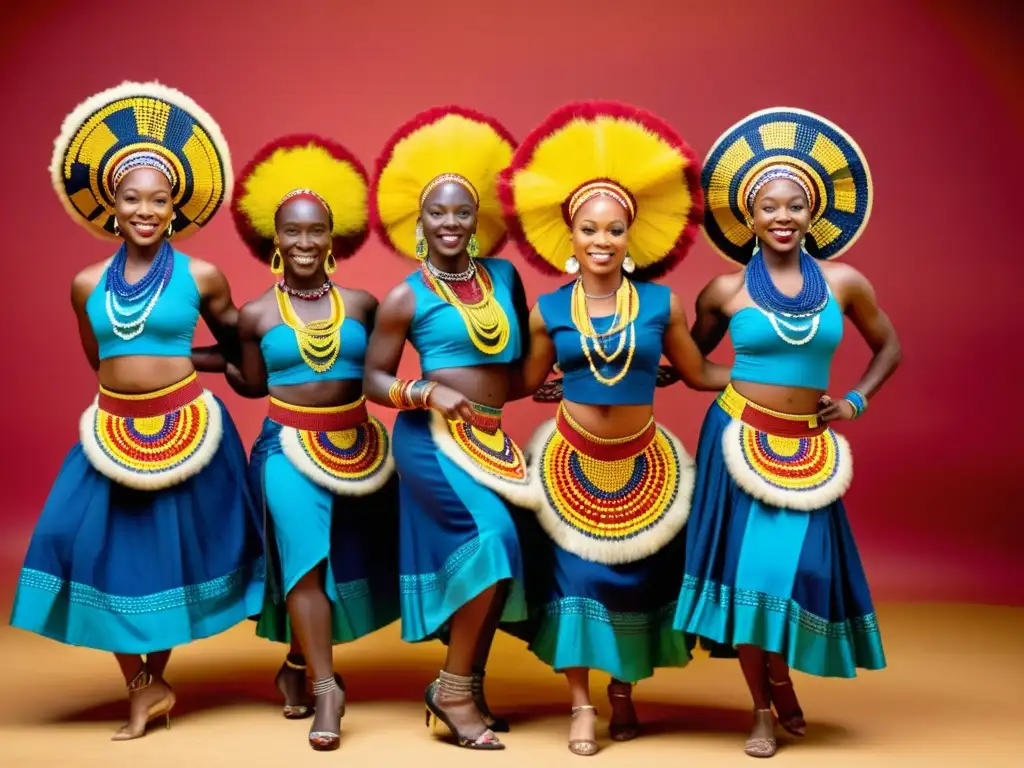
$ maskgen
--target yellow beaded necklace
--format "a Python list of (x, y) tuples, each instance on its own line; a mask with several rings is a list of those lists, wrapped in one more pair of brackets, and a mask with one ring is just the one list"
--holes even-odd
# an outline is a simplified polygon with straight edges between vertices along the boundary
[(279, 289), (276, 291), (279, 310), (284, 323), (294, 331), (303, 361), (317, 373), (322, 373), (330, 369), (338, 357), (340, 350), (340, 329), (345, 319), (345, 309), (343, 301), (336, 287), (332, 285), (330, 289), (331, 314), (328, 318), (305, 323), (297, 316), (287, 293)]
[(476, 348), (484, 354), (495, 355), (503, 351), (507, 344), (510, 336), (510, 328), (508, 318), (501, 304), (495, 298), (490, 276), (477, 261), (474, 278), (483, 298), (473, 305), (465, 304), (445, 281), (437, 279), (426, 269), (420, 270), (428, 286), (447, 303), (457, 309), (462, 317), (471, 341)]
[[(571, 319), (580, 335), (581, 348), (588, 362), (591, 371), (597, 381), (605, 386), (613, 386), (623, 379), (628, 372), (635, 352), (636, 342), (634, 322), (639, 314), (639, 297), (635, 287), (628, 279), (624, 277), (616, 293), (615, 313), (609, 329), (600, 335), (595, 330), (587, 308), (587, 300), (581, 279), (576, 281), (571, 296)], [(618, 373), (611, 377), (604, 377), (593, 362), (592, 350), (607, 363), (615, 361), (624, 349), (628, 349), (626, 358)], [(617, 334), (619, 338), (615, 350), (610, 353), (606, 352), (602, 341)]]

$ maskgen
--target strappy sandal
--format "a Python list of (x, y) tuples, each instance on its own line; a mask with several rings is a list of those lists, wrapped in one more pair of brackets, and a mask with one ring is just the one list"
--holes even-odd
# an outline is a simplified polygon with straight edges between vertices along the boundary
[(486, 728), (478, 737), (472, 738), (465, 736), (456, 728), (448, 715), (437, 703), (435, 693), (441, 690), (449, 700), (473, 702), (472, 677), (452, 674), (442, 670), (438, 678), (427, 687), (424, 696), (426, 711), (426, 725), (437, 735), (445, 735), (442, 726), (454, 737), (457, 746), (477, 750), (504, 750), (505, 746), (497, 737), (490, 728)]
[(798, 737), (805, 737), (807, 724), (804, 718), (804, 714), (798, 702), (792, 680), (790, 679), (780, 682), (769, 679), (772, 693), (772, 701), (781, 726), (789, 733)]
[[(635, 739), (639, 734), (639, 726), (634, 709), (632, 719), (625, 722), (614, 722), (615, 713), (613, 705), (612, 719), (609, 723), (609, 732), (612, 739), (616, 741), (627, 741)], [(610, 702), (613, 698), (629, 700), (630, 708), (633, 709), (631, 696), (632, 684), (620, 682), (611, 682), (606, 689)]]
[(480, 713), (485, 724), (494, 732), (506, 733), (510, 731), (510, 724), (507, 719), (500, 717), (495, 717), (489, 709), (484, 693), (483, 684), (485, 675), (485, 671), (474, 671), (472, 678), (472, 689), (474, 701)]
[[(750, 735), (747, 739), (745, 745), (745, 753), (749, 756), (759, 758), (769, 758), (774, 756), (777, 750), (777, 742), (774, 736), (774, 721), (771, 709), (756, 709), (754, 713), (755, 723)], [(753, 734), (761, 726), (773, 735), (769, 737), (755, 737)]]
[[(598, 751), (599, 747), (596, 739), (571, 739), (567, 742), (569, 751), (576, 755), (583, 756), (590, 756), (595, 755)], [(589, 705), (572, 706), (572, 716), (574, 719), (579, 712), (588, 711), (594, 712), (595, 720), (597, 715), (596, 707)]]
[[(147, 707), (146, 719), (140, 728), (136, 731), (131, 731), (131, 714), (129, 718), (129, 722), (120, 728), (110, 739), (114, 741), (133, 740), (146, 734), (149, 723), (161, 716), (165, 718), (165, 727), (170, 730), (170, 712), (176, 702), (176, 696), (169, 687), (164, 697)], [(141, 692), (148, 688), (152, 683), (154, 679), (144, 664), (143, 667), (127, 685), (129, 702)]]
[[(306, 692), (306, 665), (293, 662), (286, 658), (275, 678), (275, 685), (285, 700), (283, 708), (283, 716), (287, 719), (304, 719), (314, 714), (314, 699)], [(294, 689), (290, 689), (288, 683), (290, 679), (298, 682), (298, 688), (302, 692), (298, 701), (289, 698), (289, 694), (294, 694)]]
[(337, 708), (338, 726), (337, 731), (310, 730), (308, 737), (310, 747), (316, 751), (334, 751), (340, 746), (340, 722), (345, 713), (345, 698), (343, 685), (339, 685), (339, 680), (337, 676), (323, 679), (313, 682), (312, 691), (316, 699), (316, 708), (322, 712), (324, 703), (321, 698), (327, 696), (337, 691), (340, 695), (341, 701)]

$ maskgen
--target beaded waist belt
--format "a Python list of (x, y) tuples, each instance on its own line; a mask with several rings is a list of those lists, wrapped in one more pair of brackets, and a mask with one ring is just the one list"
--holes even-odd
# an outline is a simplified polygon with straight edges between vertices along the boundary
[(757, 405), (740, 394), (729, 384), (716, 400), (724, 411), (732, 417), (764, 433), (781, 437), (811, 437), (822, 434), (828, 427), (824, 422), (820, 422), (816, 414), (808, 414), (800, 415), (780, 413)]
[(620, 438), (601, 438), (590, 433), (575, 421), (562, 402), (559, 407), (556, 417), (556, 430), (576, 451), (586, 456), (603, 461), (615, 461), (633, 457), (643, 452), (655, 439), (657, 432), (657, 426), (652, 416), (645, 427), (635, 434)]
[(355, 402), (340, 406), (324, 407), (317, 407), (294, 405), (271, 397), (269, 401), (268, 416), (271, 420), (283, 426), (305, 431), (326, 432), (345, 431), (366, 423), (369, 418), (365, 398), (361, 397)]
[(489, 434), (495, 434), (501, 429), (502, 423), (502, 409), (471, 402), (471, 406), (473, 411), (473, 417), (470, 423), (473, 427)]
[(84, 413), (80, 422), (80, 440), (87, 459), (97, 471), (113, 481), (130, 488), (151, 491), (166, 488), (182, 482), (205, 468), (216, 452), (222, 436), (222, 416), (220, 407), (211, 394), (203, 389), (196, 374), (192, 374), (182, 381), (152, 393), (126, 394), (115, 393), (101, 386), (94, 402)]

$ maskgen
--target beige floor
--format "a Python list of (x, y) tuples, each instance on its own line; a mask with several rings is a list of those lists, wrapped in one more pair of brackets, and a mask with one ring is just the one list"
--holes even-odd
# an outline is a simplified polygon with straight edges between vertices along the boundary
[[(573, 765), (577, 759), (566, 751), (567, 708), (562, 681), (523, 650), (521, 643), (499, 635), (489, 680), (492, 701), (514, 717), (505, 752), (483, 756), (433, 740), (423, 724), (422, 691), (437, 667), (443, 649), (436, 645), (411, 647), (400, 643), (395, 625), (336, 653), (338, 668), (345, 673), (351, 703), (338, 753), (316, 754), (304, 744), (309, 721), (284, 721), (271, 682), (280, 660), (280, 649), (252, 636), (250, 625), (176, 651), (169, 674), (180, 699), (169, 732), (160, 727), (136, 742), (112, 743), (107, 739), (125, 713), (116, 666), (111, 656), (70, 648), (6, 627), (0, 630), (3, 664), (0, 694), (0, 766), (47, 767), (132, 766), (136, 768), (231, 766), (377, 765), (381, 768), (494, 764)], [(810, 725), (810, 736), (798, 743), (783, 738), (776, 765), (832, 766), (1024, 766), (1024, 609), (959, 606), (889, 606), (881, 611), (890, 668), (849, 681), (797, 677), (799, 691)], [(614, 744), (599, 730), (603, 748), (592, 765), (750, 766), (740, 747), (750, 719), (743, 684), (736, 663), (700, 657), (686, 670), (664, 671), (638, 688), (635, 700), (649, 733), (633, 743)], [(599, 696), (606, 679), (595, 675), (594, 694)]]

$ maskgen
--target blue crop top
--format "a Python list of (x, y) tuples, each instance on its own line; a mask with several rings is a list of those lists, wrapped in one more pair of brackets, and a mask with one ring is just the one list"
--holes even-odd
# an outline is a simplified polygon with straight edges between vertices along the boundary
[(340, 329), (340, 347), (338, 357), (330, 368), (322, 373), (316, 372), (303, 360), (294, 330), (282, 323), (271, 328), (259, 342), (264, 360), (269, 386), (282, 386), (303, 384), (317, 381), (362, 380), (367, 343), (366, 327), (358, 320), (346, 317)]
[(200, 296), (198, 288), (191, 274), (189, 257), (175, 250), (171, 278), (146, 320), (143, 332), (130, 340), (123, 340), (115, 334), (106, 310), (106, 286), (107, 270), (104, 271), (99, 283), (87, 299), (85, 309), (98, 345), (99, 360), (116, 357), (134, 355), (165, 357), (191, 357), (193, 337), (200, 313)]
[(521, 332), (513, 301), (513, 289), (516, 277), (515, 267), (507, 260), (491, 257), (477, 261), (478, 268), (484, 268), (491, 277), (495, 299), (505, 311), (509, 325), (509, 338), (501, 353), (491, 355), (483, 353), (473, 345), (462, 316), (457, 309), (435, 293), (428, 287), (419, 271), (413, 273), (406, 278), (414, 293), (416, 305), (409, 333), (409, 340), (420, 356), (422, 370), (426, 372), (449, 368), (473, 367), (478, 365), (511, 363), (521, 356), (522, 345)]
[[(770, 385), (826, 390), (829, 384), (831, 361), (843, 335), (843, 315), (837, 301), (830, 293), (825, 307), (818, 316), (819, 325), (812, 339), (803, 345), (792, 344), (779, 337), (767, 315), (760, 308), (750, 307), (742, 309), (731, 318), (729, 328), (736, 357), (731, 372), (732, 379)], [(780, 330), (793, 340), (798, 340), (807, 336), (812, 318), (792, 319), (778, 318)], [(780, 324), (783, 320), (794, 328)]]
[[(664, 333), (670, 321), (671, 290), (667, 286), (636, 280), (635, 285), (639, 298), (639, 313), (635, 321), (635, 351), (628, 371), (622, 379), (610, 386), (602, 383), (595, 378), (582, 348), (580, 333), (572, 321), (571, 310), (573, 282), (539, 298), (538, 305), (549, 335), (555, 346), (558, 364), (563, 373), (563, 395), (566, 400), (589, 405), (648, 405), (653, 403), (658, 369), (662, 357)], [(610, 364), (593, 351), (589, 355), (603, 378), (611, 378), (621, 371), (627, 356), (629, 337), (625, 347)], [(590, 318), (596, 332), (602, 333), (610, 327), (613, 316)], [(617, 348), (618, 337), (604, 340), (604, 348), (609, 355)]]

